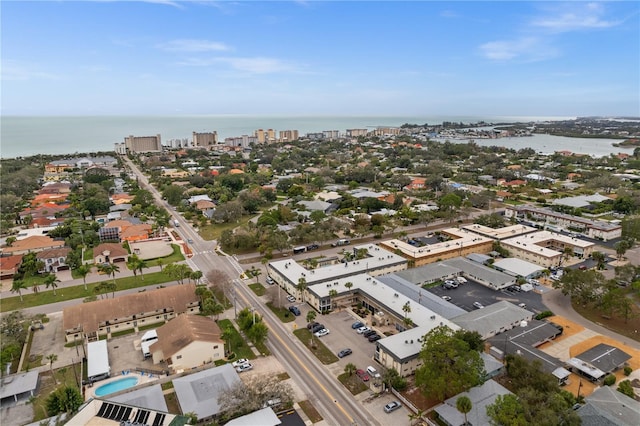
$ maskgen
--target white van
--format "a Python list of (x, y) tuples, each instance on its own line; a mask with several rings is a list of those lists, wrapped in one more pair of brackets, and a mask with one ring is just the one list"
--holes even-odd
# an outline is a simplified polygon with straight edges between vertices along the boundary
[(154, 343), (158, 341), (158, 338), (156, 330), (149, 330), (142, 336), (141, 343), (141, 348), (143, 355), (145, 359), (151, 356), (150, 350), (150, 346)]
[(373, 366), (368, 366), (367, 369), (367, 371), (371, 377), (373, 377), (377, 378), (381, 377), (379, 373), (377, 371)]

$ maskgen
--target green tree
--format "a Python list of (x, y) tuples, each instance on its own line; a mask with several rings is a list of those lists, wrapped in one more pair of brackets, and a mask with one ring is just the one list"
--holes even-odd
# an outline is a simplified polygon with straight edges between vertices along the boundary
[(599, 251), (594, 251), (591, 256), (593, 260), (597, 263), (596, 269), (598, 270), (602, 270), (606, 268), (606, 255), (603, 253)]
[(458, 397), (456, 401), (456, 406), (457, 410), (463, 414), (465, 420), (463, 424), (468, 425), (467, 417), (467, 413), (471, 412), (472, 407), (472, 403), (469, 397), (464, 395), (459, 397)]
[(424, 364), (415, 371), (415, 383), (423, 392), (427, 396), (442, 400), (457, 394), (481, 383), (484, 376), (484, 366), (479, 353), (470, 349), (468, 343), (455, 335), (451, 329), (445, 326), (438, 326), (425, 335), (422, 349), (419, 356)]
[(627, 396), (631, 398), (635, 398), (634, 391), (630, 381), (628, 380), (624, 380), (619, 383), (617, 390)]
[(623, 259), (625, 254), (627, 250), (631, 248), (631, 244), (626, 240), (621, 240), (614, 245), (614, 247), (616, 251), (617, 257), (619, 261)]
[(309, 310), (306, 316), (306, 319), (307, 323), (310, 323), (314, 321), (316, 317), (316, 312), (313, 310)]
[(162, 194), (164, 198), (166, 198), (167, 202), (173, 206), (179, 205), (182, 200), (184, 192), (184, 188), (180, 186), (176, 185), (168, 185), (163, 189)]
[(76, 269), (76, 273), (82, 277), (85, 290), (87, 290), (86, 277), (91, 271), (91, 267), (89, 265), (83, 264)]
[(192, 271), (189, 275), (190, 280), (192, 280), (197, 284), (199, 280), (203, 277), (203, 275), (202, 271), (198, 270), (194, 271)]
[(256, 344), (262, 344), (266, 340), (268, 333), (268, 328), (264, 322), (260, 321), (261, 322), (256, 321), (256, 323), (248, 330), (247, 334), (250, 339)]
[(305, 302), (304, 293), (307, 287), (307, 283), (305, 278), (301, 277), (300, 277), (298, 281), (297, 289), (299, 290), (301, 297), (301, 299), (303, 303)]
[(499, 395), (493, 404), (488, 405), (486, 409), (488, 415), (491, 420), (493, 425), (502, 426), (528, 426), (530, 425), (525, 416), (524, 409), (517, 396), (512, 394), (508, 394), (506, 395)]
[(56, 276), (55, 274), (51, 273), (50, 273), (45, 277), (44, 281), (46, 288), (52, 287), (54, 296), (56, 295), (56, 288), (58, 287), (58, 283), (60, 283), (60, 281)]
[(23, 297), (21, 293), (21, 292), (27, 288), (25, 281), (20, 279), (14, 279), (12, 283), (11, 292), (13, 293), (17, 292), (19, 295), (21, 302), (23, 302)]
[(233, 336), (235, 335), (234, 331), (231, 327), (230, 325), (223, 330), (221, 337), (225, 342), (228, 346), (228, 354), (232, 353), (232, 346)]
[(351, 363), (349, 363), (345, 366), (344, 371), (344, 372), (351, 376), (354, 374), (357, 368), (355, 364)]
[(54, 416), (60, 413), (72, 413), (78, 410), (78, 409), (84, 402), (81, 394), (78, 388), (74, 386), (65, 386), (55, 390), (46, 400), (46, 409), (49, 416)]
[(57, 355), (52, 353), (52, 354), (47, 355), (45, 358), (49, 362), (51, 375), (54, 380), (54, 381), (57, 385), (57, 380), (53, 371), (52, 368), (53, 363), (57, 361), (58, 360), (58, 356)]

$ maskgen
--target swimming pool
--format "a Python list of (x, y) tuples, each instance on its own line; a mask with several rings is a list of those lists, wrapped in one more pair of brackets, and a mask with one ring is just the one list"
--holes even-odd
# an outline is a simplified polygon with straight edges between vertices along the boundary
[(95, 390), (94, 394), (99, 397), (114, 393), (134, 386), (138, 384), (138, 378), (134, 377), (126, 377), (100, 386)]

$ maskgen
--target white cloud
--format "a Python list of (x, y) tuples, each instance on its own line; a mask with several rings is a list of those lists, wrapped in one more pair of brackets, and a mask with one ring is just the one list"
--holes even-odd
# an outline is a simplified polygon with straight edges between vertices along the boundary
[(179, 62), (178, 65), (183, 66), (203, 67), (210, 66), (217, 63), (226, 63), (235, 70), (253, 74), (266, 74), (280, 72), (300, 72), (299, 67), (291, 63), (274, 58), (262, 57), (212, 57), (210, 58), (188, 58), (187, 60)]
[(599, 3), (590, 3), (572, 2), (572, 3), (560, 5), (548, 11), (549, 16), (539, 17), (532, 20), (531, 24), (532, 26), (556, 32), (565, 32), (581, 30), (610, 28), (621, 24), (623, 20), (608, 20), (603, 17), (606, 11), (603, 5)]
[(36, 67), (30, 64), (26, 64), (11, 60), (5, 60), (2, 66), (1, 73), (1, 80), (6, 81), (17, 81), (40, 80), (59, 80), (60, 76), (46, 72), (41, 71), (36, 69)]
[(189, 39), (178, 39), (157, 45), (158, 48), (168, 51), (179, 52), (198, 52), (221, 51), (225, 51), (230, 50), (230, 47), (221, 42), (205, 40)]
[(530, 62), (543, 60), (555, 57), (558, 53), (556, 49), (548, 45), (540, 39), (535, 37), (524, 37), (514, 40), (492, 41), (481, 45), (479, 48), (482, 55), (491, 60), (498, 61), (520, 60), (524, 62)]

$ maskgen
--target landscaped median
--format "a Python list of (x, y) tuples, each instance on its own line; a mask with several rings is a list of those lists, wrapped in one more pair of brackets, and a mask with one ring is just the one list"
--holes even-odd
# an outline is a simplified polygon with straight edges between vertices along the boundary
[(299, 329), (294, 331), (294, 333), (309, 350), (316, 355), (317, 358), (325, 365), (333, 363), (338, 361), (337, 356), (326, 347), (320, 340), (320, 339), (312, 335), (312, 334), (308, 329), (304, 328), (305, 329)]
[[(70, 287), (58, 287), (56, 291), (57, 295), (53, 296), (53, 290), (45, 291), (41, 291), (36, 294), (29, 294), (23, 295), (24, 301), (21, 301), (19, 296), (3, 298), (0, 308), (0, 312), (5, 312), (38, 306), (70, 300), (85, 298), (98, 295), (93, 289), (101, 283), (92, 283), (87, 285), (86, 291), (84, 284)], [(153, 273), (144, 273), (144, 280), (140, 276), (126, 277), (116, 279), (116, 286), (115, 291), (118, 291), (161, 284), (174, 281), (175, 279), (162, 272), (155, 272)], [(104, 282), (111, 283), (114, 281), (105, 276)], [(104, 292), (104, 297), (110, 297), (112, 292)]]

